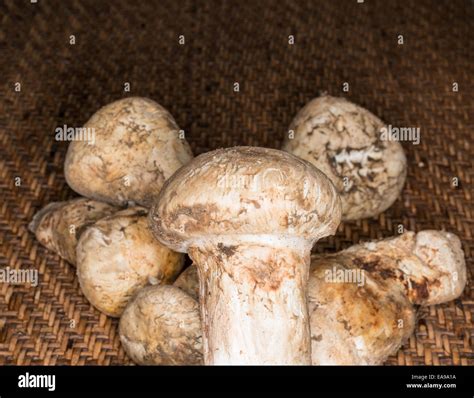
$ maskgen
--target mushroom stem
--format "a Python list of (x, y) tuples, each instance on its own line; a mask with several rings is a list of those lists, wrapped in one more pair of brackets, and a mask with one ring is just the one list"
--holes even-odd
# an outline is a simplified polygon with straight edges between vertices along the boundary
[(280, 238), (273, 236), (254, 236), (247, 239), (242, 236), (207, 239), (189, 247), (189, 255), (197, 266), (199, 275), (203, 334), (204, 358), (205, 364), (224, 365), (252, 365), (311, 364), (311, 349), (308, 312), (306, 302), (306, 292), (310, 261), (310, 244), (307, 240), (291, 238)]

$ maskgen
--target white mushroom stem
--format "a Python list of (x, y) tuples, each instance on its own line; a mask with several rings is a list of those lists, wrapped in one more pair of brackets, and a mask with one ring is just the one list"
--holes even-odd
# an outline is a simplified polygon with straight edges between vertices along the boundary
[(189, 254), (198, 268), (200, 283), (200, 299), (203, 333), (204, 359), (206, 364), (223, 365), (250, 365), (311, 364), (311, 350), (308, 312), (306, 302), (306, 292), (309, 273), (311, 242), (302, 239), (261, 236), (246, 237), (239, 235), (202, 240), (189, 246)]

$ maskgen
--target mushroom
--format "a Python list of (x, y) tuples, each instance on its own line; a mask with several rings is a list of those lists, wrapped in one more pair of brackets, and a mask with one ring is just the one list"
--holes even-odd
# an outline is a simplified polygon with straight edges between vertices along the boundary
[(36, 213), (29, 225), (29, 230), (34, 233), (38, 241), (48, 249), (56, 253), (74, 266), (76, 262), (76, 248), (78, 239), (85, 228), (102, 218), (112, 214), (119, 209), (108, 204), (85, 198), (77, 198), (63, 202), (55, 202), (51, 203)]
[[(395, 353), (414, 331), (418, 307), (442, 303), (455, 299), (461, 295), (467, 280), (465, 261), (460, 241), (454, 234), (442, 231), (426, 230), (418, 233), (408, 232), (398, 237), (356, 245), (334, 254), (320, 254), (312, 256), (308, 288), (308, 302), (310, 317), (313, 365), (380, 365), (391, 355)], [(175, 282), (174, 286), (179, 287), (194, 299), (198, 299), (199, 283), (195, 265), (185, 270)], [(201, 335), (201, 331), (194, 330), (194, 340)]]
[(460, 296), (466, 284), (466, 270), (464, 256), (459, 238), (453, 234), (441, 231), (427, 230), (418, 233), (408, 232), (398, 237), (356, 245), (335, 254), (313, 255), (308, 288), (308, 301), (311, 323), (313, 364), (330, 365), (375, 365), (383, 363), (388, 356), (396, 352), (414, 330), (418, 304), (425, 306), (450, 301)]
[(149, 284), (165, 284), (173, 282), (184, 265), (184, 256), (168, 249), (155, 240), (148, 226), (146, 209), (136, 207), (120, 211), (111, 216), (102, 219), (85, 230), (80, 237), (76, 250), (77, 258), (77, 273), (82, 291), (91, 304), (104, 313), (113, 317), (119, 317), (132, 295), (141, 288)]
[(206, 364), (310, 364), (310, 343), (309, 322), (306, 301), (306, 290), (311, 248), (318, 239), (334, 233), (340, 221), (340, 200), (330, 180), (321, 172), (309, 163), (283, 151), (253, 147), (236, 147), (211, 152), (201, 155), (179, 170), (166, 182), (150, 214), (151, 227), (158, 240), (174, 250), (188, 253), (198, 268), (200, 283), (200, 301), (203, 329), (204, 360)]
[(201, 327), (198, 302), (177, 287), (160, 285), (146, 287), (138, 291), (136, 295), (130, 300), (121, 317), (119, 327), (120, 340), (126, 352), (135, 363), (142, 365), (198, 365), (203, 364)]
[(118, 205), (124, 205), (130, 202), (149, 207), (153, 198), (161, 188), (165, 180), (179, 168), (193, 159), (189, 144), (179, 136), (179, 128), (170, 113), (154, 101), (144, 98), (132, 97), (119, 100), (103, 107), (91, 117), (84, 127), (92, 131), (94, 138), (93, 142), (75, 141), (70, 143), (66, 157), (64, 170), (67, 183), (75, 191), (86, 197)]
[(282, 149), (298, 156), (312, 163), (329, 177), (342, 197), (342, 220), (354, 220), (376, 216), (391, 206), (400, 194), (406, 178), (406, 158), (399, 142), (383, 139), (384, 122), (368, 111), (344, 99), (324, 95), (311, 101), (299, 111), (290, 126), (290, 133), (286, 138)]

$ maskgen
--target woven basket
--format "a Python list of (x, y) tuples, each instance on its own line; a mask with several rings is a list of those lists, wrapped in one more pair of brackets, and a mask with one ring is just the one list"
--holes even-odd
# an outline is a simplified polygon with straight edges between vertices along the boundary
[[(80, 291), (74, 268), (39, 245), (26, 228), (34, 213), (51, 201), (65, 200), (77, 196), (64, 182), (63, 165), (67, 143), (53, 140), (56, 126), (80, 126), (101, 106), (128, 95), (151, 97), (171, 111), (197, 154), (220, 147), (251, 145), (279, 148), (290, 121), (300, 107), (323, 91), (348, 98), (370, 110), (392, 125), (421, 127), (421, 144), (403, 143), (409, 162), (407, 183), (398, 202), (378, 218), (343, 224), (335, 237), (319, 243), (317, 251), (338, 251), (362, 240), (394, 236), (399, 223), (411, 230), (444, 229), (460, 235), (466, 256), (470, 281), (473, 275), (473, 220), (472, 191), (474, 149), (472, 143), (474, 113), (473, 98), (474, 9), (472, 1), (356, 1), (247, 1), (231, 2), (159, 0), (155, 1), (21, 1), (7, 0), (0, 3), (0, 267), (39, 270), (40, 282), (37, 288), (0, 284), (0, 364), (102, 365), (131, 363), (120, 346), (116, 322), (91, 307)], [(473, 335), (474, 292), (469, 284), (459, 300), (423, 309), (414, 336), (386, 363), (403, 365), (474, 364)], [(185, 45), (178, 45), (178, 35), (185, 35)], [(288, 35), (295, 35), (295, 45), (288, 44)], [(343, 82), (349, 82), (349, 92), (342, 92)], [(240, 84), (240, 92), (233, 91), (235, 81)], [(128, 81), (131, 92), (123, 92)]]

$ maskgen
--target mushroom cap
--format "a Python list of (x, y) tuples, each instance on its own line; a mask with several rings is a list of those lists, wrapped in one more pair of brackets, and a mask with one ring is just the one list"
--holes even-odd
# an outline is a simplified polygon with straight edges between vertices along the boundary
[(135, 363), (142, 365), (198, 365), (203, 364), (201, 323), (198, 302), (177, 287), (169, 286), (150, 286), (140, 290), (130, 301), (122, 315), (119, 326), (120, 339), (125, 350)]
[(287, 137), (282, 149), (298, 156), (312, 163), (329, 177), (341, 195), (343, 220), (354, 220), (378, 215), (392, 205), (402, 190), (406, 177), (406, 158), (402, 147), (398, 141), (382, 139), (383, 122), (369, 111), (342, 98), (325, 95), (312, 100), (300, 110), (290, 125), (290, 130), (294, 130), (294, 138)]
[(93, 129), (95, 142), (91, 143), (84, 141), (72, 141), (69, 145), (64, 168), (66, 181), (72, 189), (84, 196), (118, 205), (123, 205), (132, 202), (148, 207), (152, 204), (152, 200), (163, 184), (178, 168), (192, 160), (192, 153), (186, 140), (179, 138), (179, 128), (171, 114), (156, 102), (145, 98), (131, 97), (116, 101), (103, 107), (91, 117), (84, 127)]
[(417, 233), (407, 231), (399, 236), (352, 246), (339, 254), (342, 259), (344, 254), (352, 259), (352, 263), (357, 263), (362, 267), (369, 269), (373, 277), (378, 280), (390, 281), (402, 289), (413, 304), (425, 306), (447, 302), (460, 296), (465, 287), (467, 278), (464, 254), (459, 238), (454, 234), (446, 231), (424, 230)]
[(35, 214), (29, 226), (29, 230), (34, 233), (38, 241), (48, 249), (56, 253), (74, 266), (76, 262), (76, 248), (79, 237), (86, 227), (94, 223), (100, 219), (116, 212), (118, 208), (105, 203), (85, 198), (78, 198), (63, 202), (52, 202)]
[(431, 278), (427, 277), (428, 281), (433, 280), (432, 284), (433, 288), (428, 289), (429, 295), (425, 301), (416, 304), (433, 305), (449, 301), (457, 298), (462, 294), (467, 282), (467, 272), (465, 258), (460, 239), (455, 234), (445, 231), (425, 230), (417, 233), (414, 254), (418, 256), (421, 260), (425, 262), (432, 272)]
[(132, 295), (141, 288), (149, 284), (164, 284), (173, 282), (183, 267), (184, 260), (183, 255), (172, 251), (158, 242), (154, 238), (149, 228), (147, 220), (147, 209), (136, 207), (120, 211), (111, 216), (102, 219), (86, 229), (81, 236), (76, 249), (77, 259), (77, 273), (82, 291), (91, 304), (104, 313), (113, 317), (120, 316)]
[(312, 243), (320, 238), (334, 233), (340, 221), (341, 215), (340, 199), (331, 181), (320, 171), (309, 163), (291, 154), (279, 150), (255, 147), (236, 147), (217, 150), (197, 156), (193, 161), (176, 172), (165, 184), (150, 214), (151, 227), (157, 239), (177, 251), (186, 252), (190, 245), (200, 239), (226, 235), (269, 235), (286, 238), (301, 238)]

